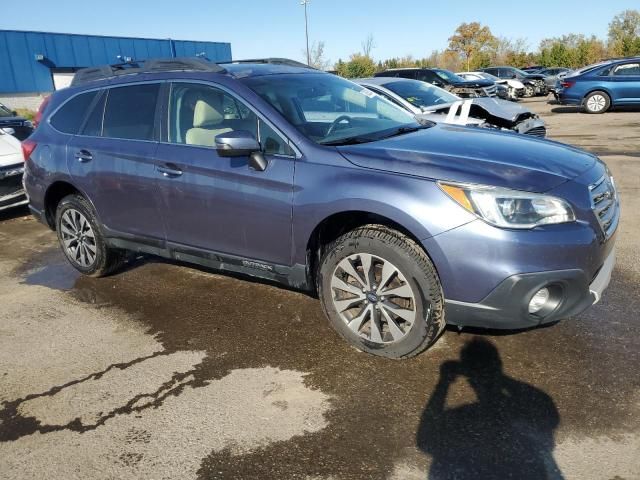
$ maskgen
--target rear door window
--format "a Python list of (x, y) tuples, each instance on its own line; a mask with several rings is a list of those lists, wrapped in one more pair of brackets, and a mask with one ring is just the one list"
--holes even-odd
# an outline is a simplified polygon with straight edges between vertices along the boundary
[(627, 64), (623, 64), (616, 67), (614, 69), (613, 75), (618, 76), (640, 76), (640, 63), (631, 63)]
[(82, 130), (81, 135), (90, 136), (101, 136), (102, 132), (102, 126), (106, 96), (106, 92), (101, 92), (101, 96), (94, 104)]
[(88, 110), (98, 92), (92, 91), (77, 95), (65, 103), (51, 118), (50, 123), (55, 129), (61, 132), (71, 134), (77, 134), (88, 112)]
[(103, 122), (103, 136), (113, 138), (143, 140), (155, 140), (155, 116), (156, 106), (160, 89), (160, 84), (143, 84), (109, 88)]

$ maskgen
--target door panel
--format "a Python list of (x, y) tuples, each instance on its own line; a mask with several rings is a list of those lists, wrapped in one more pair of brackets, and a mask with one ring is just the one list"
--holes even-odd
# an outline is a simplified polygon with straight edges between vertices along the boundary
[[(160, 214), (160, 207), (157, 189), (157, 177), (153, 160), (157, 146), (156, 142), (143, 142), (132, 140), (120, 140), (79, 136), (75, 136), (68, 145), (68, 167), (70, 172), (90, 198), (97, 210), (101, 222), (112, 232), (150, 237), (164, 241), (164, 230)], [(91, 157), (88, 161), (76, 157), (80, 152)]]
[(155, 140), (157, 103), (159, 98), (160, 85), (151, 83), (116, 87), (107, 90), (95, 101), (79, 135), (74, 136), (67, 146), (67, 165), (72, 176), (90, 198), (97, 210), (98, 216), (111, 235), (125, 234), (153, 238), (163, 243), (165, 235), (160, 210), (160, 198), (158, 192), (154, 158), (158, 144)]
[[(240, 101), (226, 92), (210, 86), (195, 84), (177, 83), (172, 86), (169, 104), (169, 143), (161, 143), (156, 154), (157, 168), (174, 167), (182, 173), (178, 176), (167, 175), (157, 170), (156, 174), (162, 199), (168, 242), (182, 246), (240, 256), (282, 265), (291, 265), (291, 224), (294, 168), (295, 158), (279, 154), (286, 150), (278, 146), (279, 139), (273, 130), (265, 128), (260, 139), (257, 116)], [(214, 147), (216, 135), (235, 130), (249, 131), (260, 140), (269, 163), (266, 171), (257, 171), (249, 167), (249, 157), (220, 157)]]

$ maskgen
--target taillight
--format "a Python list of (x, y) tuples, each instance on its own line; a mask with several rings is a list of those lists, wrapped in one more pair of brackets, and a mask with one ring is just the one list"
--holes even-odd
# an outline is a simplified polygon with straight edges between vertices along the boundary
[(51, 95), (47, 95), (43, 100), (35, 116), (33, 121), (34, 125), (34, 128), (38, 126), (42, 119), (43, 114), (46, 108), (50, 101)]
[(23, 141), (22, 142), (22, 149), (25, 163), (28, 160), (30, 156), (33, 152), (37, 145), (37, 143), (31, 140), (27, 139)]
[(561, 86), (565, 89), (571, 88), (575, 83), (576, 82), (563, 81), (562, 83), (561, 81)]

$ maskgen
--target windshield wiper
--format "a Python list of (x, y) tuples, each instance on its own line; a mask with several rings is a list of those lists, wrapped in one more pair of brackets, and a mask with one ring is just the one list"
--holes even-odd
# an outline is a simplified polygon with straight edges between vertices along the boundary
[(405, 126), (399, 127), (389, 134), (382, 137), (380, 139), (386, 138), (390, 138), (392, 137), (415, 132), (424, 129), (429, 128), (435, 125), (435, 123), (427, 120), (425, 120), (425, 123), (421, 123), (415, 126)]
[(321, 144), (327, 146), (338, 146), (359, 144), (371, 142), (378, 139), (376, 139), (364, 136), (351, 136), (353, 137), (348, 137), (336, 140), (325, 142), (318, 142)]

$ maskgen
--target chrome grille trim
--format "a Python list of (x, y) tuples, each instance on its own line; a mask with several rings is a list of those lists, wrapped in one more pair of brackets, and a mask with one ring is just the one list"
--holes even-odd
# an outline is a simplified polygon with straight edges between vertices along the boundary
[(619, 217), (619, 204), (617, 194), (613, 180), (607, 175), (605, 175), (596, 182), (589, 186), (591, 201), (591, 205), (597, 220), (606, 239), (610, 237), (616, 229)]

